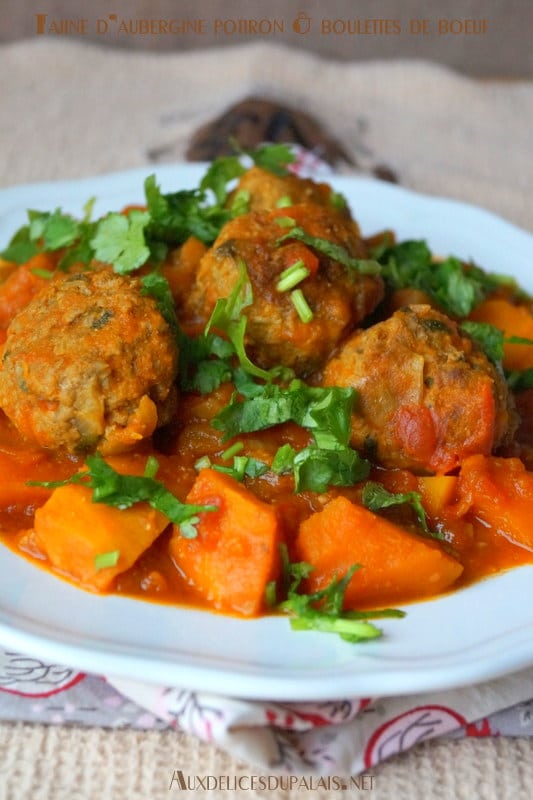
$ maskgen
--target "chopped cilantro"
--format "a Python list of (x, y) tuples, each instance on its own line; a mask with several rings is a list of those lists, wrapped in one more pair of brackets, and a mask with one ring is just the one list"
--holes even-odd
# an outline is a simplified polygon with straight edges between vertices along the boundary
[(141, 277), (141, 293), (144, 295), (150, 295), (156, 300), (157, 306), (161, 315), (168, 324), (174, 334), (178, 337), (178, 325), (176, 315), (175, 306), (171, 290), (167, 280), (159, 271), (153, 271)]
[(415, 513), (419, 523), (425, 534), (430, 537), (439, 540), (444, 540), (444, 536), (438, 532), (431, 531), (427, 523), (426, 514), (422, 504), (420, 493), (414, 491), (402, 493), (391, 493), (380, 483), (369, 481), (364, 488), (362, 496), (362, 501), (365, 506), (374, 512), (388, 507), (405, 504), (409, 505)]
[(28, 224), (18, 229), (12, 237), (8, 245), (4, 250), (0, 252), (0, 257), (10, 262), (18, 264), (23, 264), (39, 252), (39, 248), (35, 242), (30, 239), (30, 228)]
[(533, 388), (533, 368), (528, 368), (524, 370), (517, 370), (511, 371), (506, 374), (507, 383), (512, 390), (518, 392)]
[(504, 332), (489, 323), (477, 322), (467, 320), (461, 323), (461, 330), (473, 339), (493, 363), (500, 363), (504, 355)]
[(34, 481), (28, 482), (28, 485), (36, 485), (48, 488), (55, 488), (69, 484), (81, 484), (93, 490), (92, 501), (121, 509), (127, 509), (139, 502), (147, 502), (156, 510), (162, 513), (172, 522), (179, 526), (181, 534), (190, 538), (195, 535), (193, 519), (198, 521), (197, 514), (217, 510), (217, 506), (209, 505), (204, 506), (182, 503), (160, 482), (153, 477), (157, 468), (157, 461), (153, 456), (148, 459), (144, 476), (124, 475), (115, 471), (99, 454), (86, 457), (87, 469), (61, 481), (40, 482)]
[(272, 471), (278, 474), (293, 472), (295, 481), (295, 490), (299, 492), (308, 490), (320, 493), (327, 491), (329, 486), (351, 486), (367, 477), (371, 466), (353, 448), (337, 446), (333, 449), (323, 448), (316, 445), (310, 445), (297, 452), (287, 443), (279, 448), (272, 463)]
[(245, 343), (245, 337), (247, 318), (242, 313), (243, 309), (250, 305), (253, 301), (252, 290), (244, 262), (239, 260), (239, 277), (229, 297), (219, 299), (205, 329), (204, 335), (208, 335), (212, 327), (219, 331), (225, 333), (233, 346), (242, 368), (251, 375), (267, 381), (271, 380), (271, 373), (260, 368), (253, 364), (246, 354)]
[(29, 224), (23, 226), (15, 233), (6, 249), (0, 255), (4, 259), (20, 264), (25, 262), (35, 255), (40, 252), (51, 252), (72, 246), (79, 240), (86, 222), (78, 222), (71, 216), (57, 209), (53, 212), (42, 212), (29, 209), (27, 213)]
[(289, 239), (295, 239), (311, 247), (331, 259), (362, 274), (368, 274), (373, 275), (380, 274), (382, 268), (376, 260), (372, 259), (361, 259), (352, 257), (344, 247), (340, 245), (323, 238), (312, 236), (306, 233), (301, 227), (295, 225), (289, 229), (290, 230), (276, 241), (278, 245)]
[(383, 266), (383, 276), (391, 289), (399, 289), (411, 287), (424, 291), (440, 305), (447, 313), (460, 318), (465, 317), (483, 300), (487, 293), (498, 287), (503, 282), (500, 277), (488, 274), (473, 264), (465, 264), (455, 257), (451, 256), (442, 261), (435, 261), (425, 241), (417, 240), (408, 240), (398, 244), (386, 247), (374, 255)]
[(527, 338), (516, 336), (505, 337), (504, 331), (489, 323), (466, 320), (461, 325), (461, 330), (471, 337), (485, 353), (489, 359), (496, 364), (501, 364), (504, 357), (504, 343), (512, 344), (533, 345), (533, 340)]
[(332, 387), (311, 387), (299, 380), (293, 380), (287, 388), (272, 384), (265, 386), (262, 394), (239, 401), (235, 399), (215, 417), (212, 424), (216, 429), (224, 431), (227, 440), (241, 433), (257, 431), (285, 422), (292, 421), (315, 432), (319, 444), (323, 444), (319, 437), (328, 436), (335, 444), (347, 446), (350, 435), (350, 417), (355, 399), (355, 392), (352, 388)]
[(376, 618), (391, 617), (402, 618), (406, 613), (396, 609), (385, 609), (365, 612), (357, 611), (343, 611), (344, 597), (348, 585), (359, 565), (353, 565), (342, 578), (333, 579), (329, 585), (322, 590), (307, 594), (300, 591), (300, 585), (310, 574), (313, 567), (305, 562), (290, 563), (286, 546), (282, 544), (281, 549), (283, 572), (282, 580), (285, 598), (277, 604), (278, 587), (272, 582), (266, 586), (266, 598), (270, 607), (275, 607), (290, 616), (290, 623), (293, 630), (313, 630), (321, 632), (338, 634), (343, 640), (353, 643), (378, 638), (383, 632), (369, 621)]
[(281, 144), (268, 143), (258, 147), (253, 151), (244, 151), (253, 161), (255, 165), (270, 172), (275, 175), (283, 177), (288, 174), (287, 166), (296, 161), (295, 156), (289, 145)]
[(212, 190), (217, 202), (221, 207), (225, 202), (228, 195), (228, 184), (233, 180), (242, 176), (246, 170), (238, 155), (216, 158), (210, 165), (200, 183), (200, 190), (204, 192), (208, 190)]
[(28, 217), (30, 222), (29, 229), (29, 235), (31, 240), (35, 242), (42, 240), (44, 251), (54, 251), (73, 244), (77, 240), (79, 233), (79, 223), (72, 217), (61, 212), (59, 208), (54, 213), (46, 212), (41, 212), (33, 210), (28, 210)]

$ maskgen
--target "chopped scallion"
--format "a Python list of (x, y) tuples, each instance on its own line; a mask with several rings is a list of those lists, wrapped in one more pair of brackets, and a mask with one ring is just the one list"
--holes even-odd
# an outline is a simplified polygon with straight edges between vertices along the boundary
[(285, 217), (281, 216), (276, 218), (276, 221), (279, 226), (286, 228), (292, 228), (296, 226), (295, 220), (291, 217)]
[(94, 560), (94, 565), (96, 570), (99, 570), (116, 566), (118, 562), (120, 554), (120, 550), (115, 550), (102, 553), (95, 555)]
[(30, 270), (33, 274), (44, 279), (49, 280), (53, 277), (54, 273), (53, 271), (43, 268), (38, 267), (34, 267)]
[(289, 195), (285, 195), (281, 197), (280, 197), (276, 204), (276, 207), (279, 208), (289, 207), (293, 204), (291, 199)]
[(304, 262), (300, 259), (281, 273), (275, 288), (280, 292), (285, 292), (293, 288), (310, 275), (310, 270), (305, 266)]
[(302, 322), (307, 323), (311, 322), (314, 315), (305, 298), (301, 289), (295, 289), (290, 293), (291, 300)]
[(199, 471), (203, 469), (209, 469), (211, 466), (211, 461), (208, 456), (204, 456), (197, 460), (194, 465), (195, 470)]
[(235, 456), (243, 449), (244, 445), (242, 442), (236, 442), (228, 448), (223, 452), (221, 456), (223, 460), (229, 460)]

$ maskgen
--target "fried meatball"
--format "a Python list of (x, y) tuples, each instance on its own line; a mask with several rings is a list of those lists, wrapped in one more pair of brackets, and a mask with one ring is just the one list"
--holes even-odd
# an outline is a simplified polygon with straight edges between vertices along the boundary
[(278, 202), (282, 200), (290, 201), (291, 205), (310, 203), (332, 207), (337, 196), (329, 185), (325, 183), (318, 183), (310, 179), (303, 178), (291, 173), (279, 176), (269, 171), (254, 166), (241, 177), (235, 190), (231, 194), (229, 200), (230, 205), (240, 192), (244, 192), (249, 198), (248, 211), (272, 210), (277, 207)]
[[(253, 294), (253, 303), (243, 310), (248, 319), (247, 332), (249, 353), (259, 365), (266, 368), (281, 364), (294, 369), (297, 374), (305, 376), (322, 364), (342, 338), (371, 313), (383, 297), (383, 282), (379, 276), (361, 274), (355, 269), (347, 267), (294, 239), (278, 242), (289, 230), (279, 218), (288, 215), (309, 235), (325, 239), (343, 248), (354, 258), (365, 259), (367, 253), (356, 224), (333, 209), (307, 204), (271, 212), (254, 212), (238, 217), (226, 224), (212, 247), (201, 260), (191, 296), (191, 303), (200, 317), (209, 317), (218, 299), (229, 296), (239, 279), (241, 262), (245, 264)], [(299, 261), (309, 268), (310, 274), (298, 285), (313, 314), (311, 321), (303, 322), (295, 307), (290, 291), (278, 291), (277, 284), (282, 272)]]
[(173, 334), (158, 310), (153, 298), (141, 294), (139, 281), (106, 270), (71, 275), (53, 281), (16, 316), (9, 327), (0, 372), (0, 407), (25, 437), (43, 447), (79, 453), (97, 450), (106, 455), (125, 450), (153, 432), (156, 427), (168, 422), (176, 401), (174, 382), (177, 373), (178, 353)]
[(463, 459), (472, 454), (490, 454), (493, 449), (508, 442), (516, 429), (517, 419), (504, 377), (470, 338), (460, 332), (456, 323), (427, 305), (416, 305), (399, 310), (390, 318), (350, 337), (339, 352), (326, 366), (323, 376), (323, 384), (352, 387), (358, 391), (358, 401), (352, 420), (351, 443), (355, 448), (372, 453), (378, 463), (389, 468), (406, 468), (417, 472), (446, 473), (457, 467)]

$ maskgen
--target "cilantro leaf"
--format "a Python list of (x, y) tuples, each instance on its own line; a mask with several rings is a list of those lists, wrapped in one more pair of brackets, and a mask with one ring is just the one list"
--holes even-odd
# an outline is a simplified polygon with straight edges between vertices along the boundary
[(221, 228), (231, 217), (231, 211), (217, 204), (209, 205), (205, 192), (199, 189), (183, 190), (173, 193), (163, 194), (156, 183), (155, 176), (151, 175), (145, 180), (144, 189), (150, 221), (147, 230), (147, 239), (152, 251), (156, 250), (164, 255), (161, 245), (165, 247), (181, 245), (189, 236), (194, 236), (207, 245), (211, 244), (216, 238)]
[(504, 332), (489, 323), (477, 322), (467, 320), (462, 322), (460, 328), (477, 343), (491, 361), (496, 364), (501, 363), (504, 355)]
[(179, 526), (181, 534), (190, 537), (195, 536), (196, 532), (193, 527), (193, 520), (199, 513), (218, 510), (216, 505), (198, 505), (182, 503), (160, 482), (153, 477), (155, 458), (151, 457), (147, 464), (147, 474), (140, 476), (124, 475), (115, 471), (99, 454), (86, 457), (87, 469), (61, 481), (40, 482), (36, 481), (28, 482), (28, 485), (36, 485), (48, 488), (55, 488), (69, 484), (82, 484), (93, 490), (92, 501), (121, 509), (126, 509), (140, 502), (147, 502), (156, 510), (162, 513), (172, 522)]
[(29, 227), (29, 234), (32, 241), (37, 242), (42, 239), (44, 251), (54, 251), (73, 244), (78, 238), (79, 234), (79, 227), (80, 223), (70, 216), (62, 213), (60, 209), (56, 209), (53, 213), (31, 210), (27, 211), (30, 224)]
[[(275, 606), (279, 610), (290, 615), (290, 623), (293, 630), (313, 630), (321, 632), (338, 634), (343, 640), (353, 643), (378, 638), (382, 635), (382, 631), (370, 622), (369, 619), (388, 617), (404, 617), (405, 613), (396, 609), (385, 609), (366, 612), (356, 611), (343, 611), (344, 597), (348, 585), (359, 565), (353, 565), (343, 577), (333, 579), (329, 585), (322, 590), (307, 594), (300, 591), (300, 585), (309, 575), (313, 569), (312, 565), (305, 562), (290, 563), (286, 545), (280, 547), (283, 569), (282, 582), (285, 588), (286, 598)], [(270, 583), (267, 587), (267, 597), (271, 606), (277, 604), (277, 586)]]
[(311, 387), (299, 380), (294, 380), (286, 388), (273, 384), (265, 386), (261, 394), (239, 401), (235, 399), (214, 418), (212, 425), (225, 433), (225, 438), (229, 439), (240, 433), (257, 431), (290, 421), (312, 430), (322, 443), (325, 439), (331, 444), (346, 446), (350, 436), (350, 418), (356, 395), (354, 389), (341, 387)]
[(360, 456), (358, 452), (348, 447), (338, 447), (334, 449), (327, 449), (312, 445), (297, 452), (294, 458), (295, 491), (311, 490), (320, 493), (327, 491), (329, 486), (351, 486), (367, 477), (370, 471), (370, 464)]
[(69, 247), (75, 244), (79, 239), (83, 230), (84, 222), (79, 222), (69, 215), (63, 213), (59, 208), (52, 212), (42, 212), (35, 210), (27, 210), (29, 224), (23, 226), (13, 235), (7, 248), (0, 255), (4, 259), (20, 264), (26, 262), (30, 258), (40, 252), (50, 252)]
[(8, 245), (4, 250), (0, 252), (0, 257), (4, 260), (18, 264), (23, 264), (39, 252), (38, 246), (30, 237), (30, 228), (28, 224), (20, 228), (12, 237)]
[(288, 443), (278, 449), (272, 462), (271, 469), (276, 474), (294, 473), (295, 491), (299, 492), (308, 490), (320, 493), (325, 492), (331, 486), (351, 486), (367, 477), (370, 471), (370, 464), (351, 448), (338, 446), (333, 449), (328, 449), (313, 445), (304, 448), (296, 452)]
[(245, 151), (246, 154), (251, 157), (255, 165), (270, 172), (275, 175), (280, 176), (284, 176), (288, 174), (287, 165), (295, 162), (296, 158), (289, 145), (280, 143), (267, 143), (252, 151)]
[(175, 336), (178, 337), (178, 326), (173, 296), (167, 279), (158, 271), (153, 271), (141, 277), (141, 294), (154, 297), (161, 315), (168, 324)]
[(405, 504), (409, 505), (415, 513), (420, 525), (427, 536), (439, 540), (444, 540), (445, 537), (439, 532), (431, 531), (427, 523), (426, 514), (422, 504), (420, 493), (414, 491), (402, 493), (390, 493), (381, 483), (370, 481), (365, 486), (362, 495), (362, 502), (368, 509), (375, 512), (388, 507)]
[(128, 215), (116, 213), (110, 213), (97, 224), (96, 232), (90, 243), (94, 250), (95, 258), (105, 263), (111, 264), (117, 273), (123, 274), (131, 272), (144, 264), (150, 256), (150, 251), (146, 244), (144, 233), (150, 219), (149, 213), (133, 209)]
[(484, 298), (488, 293), (498, 287), (504, 281), (501, 277), (487, 273), (473, 264), (466, 264), (452, 256), (442, 261), (435, 261), (425, 241), (417, 240), (407, 240), (398, 244), (386, 247), (374, 255), (383, 266), (383, 276), (390, 289), (399, 289), (411, 287), (424, 291), (440, 305), (447, 313), (459, 318), (466, 317)]
[(247, 356), (245, 346), (245, 335), (247, 323), (247, 318), (242, 314), (243, 310), (253, 302), (252, 290), (244, 262), (239, 260), (239, 277), (229, 297), (218, 299), (212, 314), (208, 322), (204, 332), (207, 336), (211, 329), (215, 328), (219, 331), (225, 333), (233, 346), (241, 366), (247, 373), (267, 381), (271, 380), (271, 373), (256, 366)]
[(212, 162), (200, 183), (200, 190), (204, 191), (209, 190), (213, 192), (218, 204), (222, 206), (226, 201), (228, 194), (228, 185), (233, 179), (241, 177), (246, 170), (240, 160), (238, 155), (221, 157), (216, 159)]
[(517, 370), (511, 371), (506, 374), (507, 383), (512, 390), (516, 392), (533, 388), (533, 368), (527, 368), (524, 370)]
[(362, 274), (375, 275), (381, 273), (382, 269), (381, 265), (374, 259), (361, 259), (352, 257), (344, 247), (329, 240), (320, 237), (316, 237), (306, 233), (301, 227), (295, 225), (289, 229), (287, 233), (278, 238), (277, 242), (278, 246), (287, 240), (295, 239), (311, 247), (331, 259)]

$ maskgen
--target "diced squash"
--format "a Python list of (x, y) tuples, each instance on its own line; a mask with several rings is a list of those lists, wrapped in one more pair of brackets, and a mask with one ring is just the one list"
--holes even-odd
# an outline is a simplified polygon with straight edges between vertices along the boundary
[[(92, 489), (79, 485), (67, 485), (55, 489), (51, 497), (35, 514), (34, 526), (37, 545), (47, 557), (54, 569), (87, 588), (97, 592), (108, 590), (114, 578), (130, 567), (168, 525), (168, 519), (145, 503), (140, 503), (124, 510), (92, 502)], [(97, 557), (118, 551), (117, 564), (99, 569)]]
[(423, 507), (429, 516), (434, 518), (440, 516), (447, 507), (454, 502), (455, 495), (457, 487), (457, 477), (449, 475), (441, 475), (429, 477), (418, 477), (418, 490), (421, 495)]
[[(516, 305), (504, 299), (495, 298), (486, 300), (471, 313), (470, 317), (473, 321), (489, 323), (502, 330), (507, 338), (515, 336), (528, 339), (533, 341), (533, 317), (528, 307), (524, 305)], [(524, 370), (533, 367), (533, 346), (526, 344), (515, 344), (505, 343), (503, 364), (506, 369), (513, 370)]]
[(533, 473), (526, 470), (524, 465), (519, 459), (479, 456), (467, 458), (461, 467), (458, 486), (459, 503), (474, 517), (493, 530), (495, 534), (502, 536), (517, 545), (533, 551)]
[(404, 530), (367, 509), (339, 496), (330, 502), (323, 510), (314, 514), (301, 524), (296, 543), (296, 560), (303, 560), (315, 566), (308, 579), (308, 591), (315, 591), (325, 588), (333, 579), (343, 577), (353, 564), (361, 565), (348, 584), (345, 596), (345, 608), (350, 609), (395, 603), (437, 595), (452, 585), (462, 573), (463, 567), (435, 542)]
[(170, 551), (180, 571), (205, 601), (218, 610), (249, 616), (258, 614), (264, 606), (266, 584), (277, 577), (279, 566), (280, 525), (274, 508), (260, 500), (236, 480), (215, 470), (201, 470), (187, 499), (187, 503), (217, 505), (218, 510), (201, 513), (196, 538), (187, 539), (176, 529), (170, 543)]

